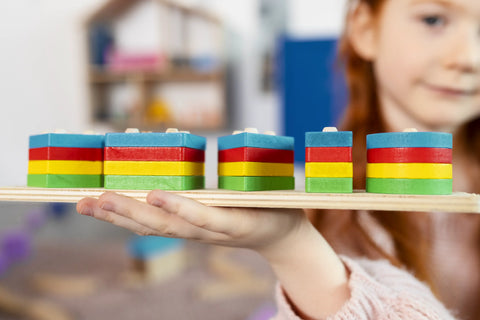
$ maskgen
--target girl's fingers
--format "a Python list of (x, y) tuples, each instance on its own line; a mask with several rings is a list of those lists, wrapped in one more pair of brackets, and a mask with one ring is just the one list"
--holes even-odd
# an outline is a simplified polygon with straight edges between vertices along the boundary
[[(136, 226), (136, 229), (146, 230), (148, 231), (153, 230), (153, 233), (146, 233), (169, 237), (174, 237), (198, 240), (198, 241), (217, 242), (227, 241), (228, 237), (223, 234), (217, 233), (202, 229), (189, 223), (179, 216), (171, 214), (162, 209), (113, 192), (106, 192), (100, 196), (94, 207), (94, 218), (98, 213), (98, 218), (115, 224), (120, 223), (126, 224), (119, 216), (134, 223), (128, 223), (129, 227)], [(113, 222), (105, 219), (113, 219), (117, 219)], [(82, 206), (80, 202), (78, 206)]]
[(113, 212), (104, 210), (99, 207), (97, 199), (89, 198), (85, 198), (80, 201), (77, 205), (77, 210), (80, 214), (94, 217), (95, 218), (115, 225), (129, 230), (134, 232), (140, 235), (153, 235), (157, 233), (154, 230), (138, 223), (132, 220), (119, 215)]
[(129, 197), (123, 196), (113, 192), (106, 192), (99, 197), (98, 204), (103, 210), (115, 212), (117, 214), (135, 221), (140, 224), (152, 229), (157, 230), (160, 234), (172, 237), (179, 237), (178, 231), (176, 228), (182, 221), (176, 216), (168, 213), (161, 209), (139, 201)]
[(231, 209), (208, 207), (194, 200), (160, 190), (154, 190), (149, 193), (147, 197), (147, 203), (162, 209), (170, 214), (177, 215), (188, 221), (190, 223), (203, 229), (209, 230), (213, 232), (221, 233), (232, 236), (238, 234), (239, 230), (245, 226), (245, 219), (240, 220), (235, 218), (240, 215), (238, 215)]

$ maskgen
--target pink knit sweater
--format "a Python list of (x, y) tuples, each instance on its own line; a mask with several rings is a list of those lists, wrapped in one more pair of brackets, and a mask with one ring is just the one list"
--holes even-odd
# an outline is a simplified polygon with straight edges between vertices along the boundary
[[(430, 319), (455, 319), (444, 306), (437, 300), (427, 286), (420, 282), (409, 273), (393, 266), (385, 260), (375, 261), (363, 259), (355, 260), (341, 256), (342, 260), (350, 272), (349, 286), (351, 291), (351, 297), (337, 313), (327, 318), (329, 320), (342, 320), (353, 319), (357, 320), (368, 319), (413, 319), (417, 320)], [(294, 313), (279, 284), (276, 289), (276, 298), (278, 309), (277, 315), (271, 320), (300, 320), (301, 318)]]

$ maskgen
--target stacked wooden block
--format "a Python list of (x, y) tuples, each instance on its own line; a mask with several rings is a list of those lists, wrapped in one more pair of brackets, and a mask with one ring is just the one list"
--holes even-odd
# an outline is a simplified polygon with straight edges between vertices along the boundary
[(452, 193), (452, 135), (447, 133), (429, 132), (414, 132), (379, 133), (367, 136), (367, 172), (366, 191), (374, 193), (399, 194), (411, 194), (444, 195)]
[(103, 158), (104, 136), (100, 135), (75, 134), (61, 133), (48, 133), (46, 134), (34, 135), (29, 137), (29, 159), (27, 185), (34, 187), (67, 188), (96, 187), (103, 187)]
[(205, 183), (204, 170), (206, 139), (186, 132), (178, 132), (178, 130), (170, 130), (173, 132), (161, 133), (107, 133), (105, 141), (105, 159), (104, 163), (105, 181), (105, 188), (112, 189), (126, 189), (149, 190), (155, 189), (172, 190), (187, 190), (204, 188)]
[(277, 136), (273, 134), (260, 134), (255, 130), (246, 130), (250, 132), (239, 132), (229, 136), (220, 137), (218, 140), (218, 188), (225, 189), (243, 191), (288, 190), (294, 189), (294, 141), (293, 137)]
[(353, 188), (352, 142), (352, 132), (346, 131), (342, 132), (338, 132), (336, 128), (326, 128), (321, 132), (307, 132), (305, 139), (306, 154), (305, 171), (305, 188), (306, 192), (317, 193), (351, 193)]

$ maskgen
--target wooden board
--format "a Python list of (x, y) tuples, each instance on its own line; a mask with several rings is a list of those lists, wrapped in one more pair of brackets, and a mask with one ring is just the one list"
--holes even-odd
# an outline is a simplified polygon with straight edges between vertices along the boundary
[[(194, 199), (208, 206), (240, 207), (278, 208), (344, 209), (400, 211), (448, 212), (480, 213), (480, 195), (464, 193), (455, 193), (451, 195), (439, 196), (417, 195), (393, 195), (366, 193), (362, 191), (356, 191), (351, 194), (325, 194), (307, 193), (300, 191), (273, 191), (243, 192), (226, 190), (208, 189), (207, 190), (177, 191), (170, 192)], [(99, 197), (106, 189), (64, 189), (21, 187), (10, 187), (8, 188), (0, 188), (0, 201), (37, 202), (69, 202), (74, 203), (85, 197)], [(117, 192), (144, 202), (148, 191), (117, 190)]]

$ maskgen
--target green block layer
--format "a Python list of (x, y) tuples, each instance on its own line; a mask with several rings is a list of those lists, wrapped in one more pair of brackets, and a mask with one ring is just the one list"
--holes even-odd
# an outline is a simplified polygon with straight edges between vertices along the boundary
[(305, 191), (309, 193), (353, 193), (353, 178), (305, 178)]
[(99, 188), (103, 187), (103, 175), (67, 175), (45, 174), (28, 174), (27, 179), (27, 186), (34, 187), (61, 188)]
[(366, 183), (366, 191), (372, 193), (395, 194), (405, 194), (428, 195), (447, 195), (452, 194), (452, 179), (398, 179), (376, 178), (367, 178)]
[(205, 188), (205, 176), (135, 176), (113, 175), (105, 175), (105, 188), (108, 189), (142, 190), (151, 190), (158, 189), (176, 191), (197, 189), (201, 189)]
[(224, 189), (240, 191), (257, 191), (280, 190), (291, 190), (295, 188), (294, 177), (250, 177), (228, 176), (218, 176), (218, 189)]

